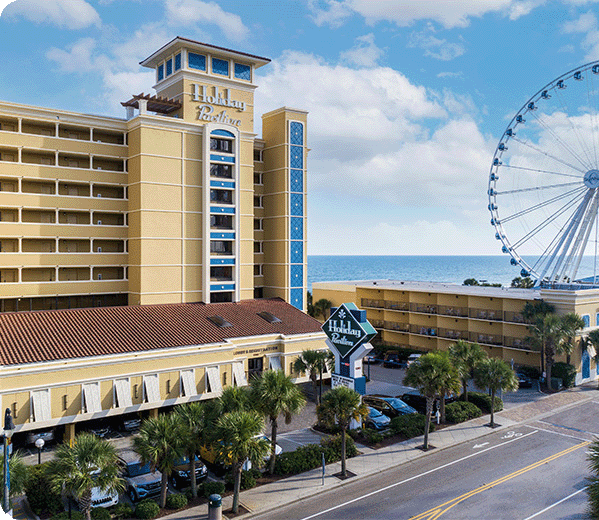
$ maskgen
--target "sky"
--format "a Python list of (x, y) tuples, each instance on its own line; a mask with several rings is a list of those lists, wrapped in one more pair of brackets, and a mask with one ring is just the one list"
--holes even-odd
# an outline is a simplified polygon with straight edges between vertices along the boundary
[(0, 2), (0, 57), (0, 100), (79, 112), (125, 117), (121, 102), (140, 92), (152, 92), (154, 73), (138, 63), (177, 35), (269, 58), (273, 61), (257, 71), (256, 123), (261, 114), (285, 105), (308, 110), (308, 253), (312, 255), (501, 255), (501, 246), (490, 223), (487, 192), (490, 167), (497, 144), (511, 118), (536, 91), (560, 75), (584, 63), (599, 59), (599, 0), (20, 0)]

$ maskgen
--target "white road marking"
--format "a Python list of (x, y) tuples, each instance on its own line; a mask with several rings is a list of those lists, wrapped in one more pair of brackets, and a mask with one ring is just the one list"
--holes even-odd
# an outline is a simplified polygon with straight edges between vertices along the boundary
[(479, 444), (475, 444), (473, 447), (473, 449), (477, 449), (489, 444), (489, 442), (484, 442), (486, 443)]
[(531, 516), (530, 516), (523, 520), (530, 520), (538, 516), (547, 511), (560, 504), (569, 499), (582, 492), (586, 490), (588, 486), (585, 486), (585, 487), (575, 492), (560, 500), (540, 511)]
[(393, 488), (416, 479), (453, 465), (496, 448), (500, 447), (534, 434), (539, 430), (535, 430), (526, 434), (519, 434), (522, 436), (515, 437), (502, 443), (490, 447), (463, 457), (461, 458), (425, 472), (403, 480), (366, 494), (339, 505), (332, 507), (328, 509), (303, 518), (302, 520), (309, 520), (361, 500), (375, 495)]
[(588, 440), (588, 439), (567, 434), (539, 427), (536, 427), (536, 429), (545, 432), (574, 439), (577, 440), (584, 441)]

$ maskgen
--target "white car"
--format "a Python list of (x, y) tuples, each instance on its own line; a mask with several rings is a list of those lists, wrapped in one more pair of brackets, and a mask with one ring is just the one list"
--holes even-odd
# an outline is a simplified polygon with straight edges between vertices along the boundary
[[(246, 460), (244, 464), (242, 469), (247, 471), (251, 469), (252, 467), (251, 461), (247, 460)], [(278, 457), (283, 451), (280, 445), (276, 444), (275, 449), (275, 453)], [(265, 435), (258, 435), (254, 437), (256, 438), (260, 438), (266, 440), (271, 446), (271, 441), (269, 437)], [(267, 455), (266, 457), (265, 455), (265, 461), (268, 461), (270, 458), (270, 446), (269, 447), (269, 451)]]

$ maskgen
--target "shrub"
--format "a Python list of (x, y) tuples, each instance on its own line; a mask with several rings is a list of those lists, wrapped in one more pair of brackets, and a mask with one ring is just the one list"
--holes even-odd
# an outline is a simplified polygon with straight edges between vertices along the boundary
[(563, 381), (563, 386), (566, 388), (572, 388), (575, 384), (576, 369), (573, 365), (562, 362), (558, 362), (553, 364), (552, 369), (552, 378), (561, 378)]
[(129, 519), (134, 517), (134, 509), (128, 504), (124, 503), (120, 503), (111, 508), (112, 515), (117, 519)]
[(516, 369), (516, 371), (522, 373), (530, 378), (534, 380), (538, 380), (540, 377), (540, 373), (539, 369), (535, 367), (525, 366), (521, 366)]
[[(482, 413), (487, 414), (491, 412), (491, 397), (487, 394), (479, 392), (468, 392), (468, 401), (476, 405), (482, 412)], [(495, 396), (495, 402), (494, 411), (497, 412), (503, 410), (503, 402), (501, 398)]]
[(108, 510), (104, 508), (100, 507), (96, 507), (91, 509), (91, 516), (92, 520), (111, 520), (112, 517)]
[[(407, 439), (419, 436), (424, 434), (426, 419), (425, 415), (419, 414), (412, 414), (408, 415), (404, 415), (393, 418), (390, 425), (395, 434), (400, 435)], [(429, 432), (434, 431), (435, 427), (432, 421), (430, 422)]]
[(479, 417), (483, 414), (477, 406), (470, 402), (456, 401), (446, 405), (446, 420), (453, 423), (458, 423)]
[(222, 496), (225, 490), (225, 484), (222, 482), (203, 482), (203, 493), (206, 498), (209, 498), (213, 494), (218, 494)]
[[(255, 474), (250, 470), (248, 471), (242, 471), (241, 478), (240, 489), (245, 490), (250, 489), (256, 486), (256, 480), (254, 476)], [(228, 489), (233, 490), (234, 488), (234, 478), (232, 473), (228, 473), (225, 478), (226, 486)]]
[(168, 494), (166, 500), (166, 507), (169, 509), (181, 509), (187, 506), (188, 500), (185, 494)]
[(38, 515), (42, 515), (55, 514), (63, 509), (63, 504), (60, 494), (54, 491), (51, 486), (50, 481), (47, 475), (47, 463), (29, 467), (29, 476), (25, 486), (25, 491), (30, 507)]
[(154, 500), (150, 499), (145, 499), (138, 503), (135, 509), (135, 517), (142, 519), (152, 519), (156, 517), (159, 513), (160, 509), (158, 505)]
[[(51, 517), (51, 519), (49, 520), (67, 520), (69, 519), (69, 515), (68, 511), (64, 511)], [(71, 520), (85, 520), (85, 518), (82, 512), (78, 511), (72, 511), (71, 514)]]

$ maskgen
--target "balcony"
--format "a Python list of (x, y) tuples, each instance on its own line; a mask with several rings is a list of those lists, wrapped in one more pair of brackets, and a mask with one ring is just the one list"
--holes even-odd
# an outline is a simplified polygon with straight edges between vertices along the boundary
[(391, 301), (385, 301), (385, 308), (391, 310), (405, 311), (409, 311), (409, 303), (407, 302)]
[(385, 307), (385, 301), (383, 300), (377, 300), (361, 298), (361, 306), (364, 307), (379, 308), (384, 309)]
[(385, 322), (382, 320), (369, 320), (370, 323), (374, 328), (381, 329), (385, 328)]
[(438, 331), (437, 327), (429, 327), (413, 324), (409, 325), (409, 332), (415, 334), (427, 336), (431, 336), (435, 337), (438, 336)]
[(527, 323), (522, 314), (518, 312), (509, 311), (505, 311), (504, 314), (504, 321), (507, 322), (514, 323), (527, 324)]
[(409, 332), (409, 324), (405, 323), (395, 322), (389, 321), (385, 321), (384, 324), (384, 329), (386, 330), (404, 332)]
[(502, 321), (503, 317), (502, 311), (498, 310), (481, 309), (473, 308), (469, 308), (469, 317), (475, 319), (479, 319), (489, 321)]
[(454, 340), (462, 340), (469, 341), (469, 335), (468, 331), (458, 330), (453, 329), (439, 328), (438, 331), (438, 336), (444, 338)]
[(468, 317), (468, 308), (464, 307), (442, 306), (438, 306), (438, 314), (447, 316), (458, 317)]
[(438, 305), (429, 304), (415, 303), (410, 303), (410, 311), (415, 312), (429, 314), (438, 314)]
[(480, 344), (493, 345), (503, 345), (503, 336), (499, 335), (486, 334), (473, 332), (470, 332), (469, 336), (471, 342), (475, 342)]

